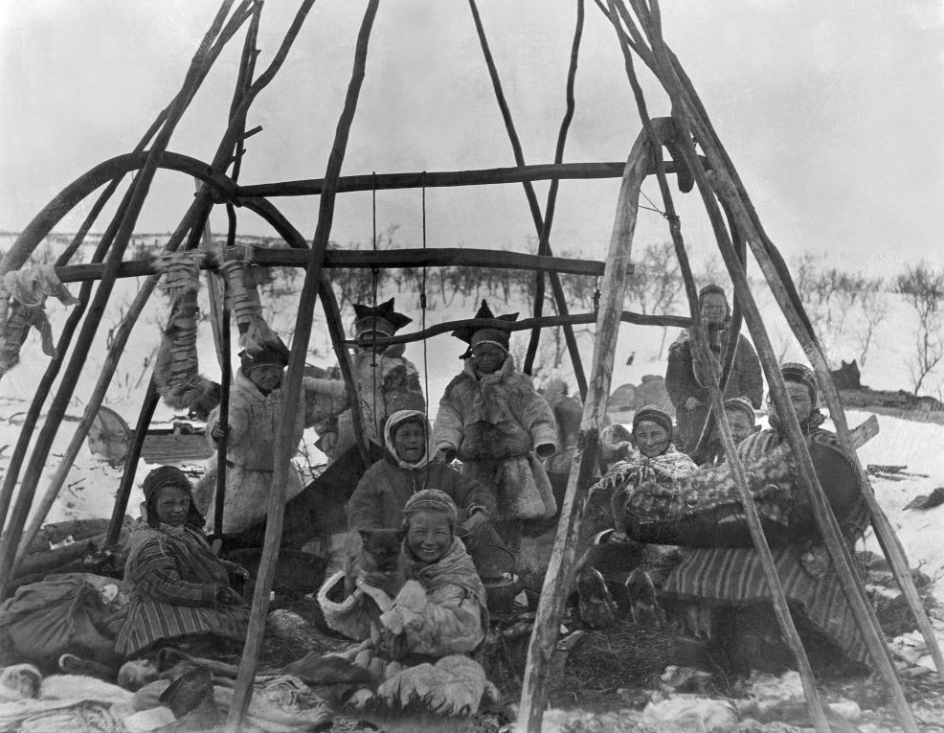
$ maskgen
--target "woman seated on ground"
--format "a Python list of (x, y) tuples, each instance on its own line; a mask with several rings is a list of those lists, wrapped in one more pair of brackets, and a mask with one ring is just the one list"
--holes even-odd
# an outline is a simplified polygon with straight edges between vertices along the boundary
[(163, 466), (149, 472), (142, 485), (145, 496), (145, 522), (134, 529), (124, 577), (130, 601), (121, 612), (108, 621), (117, 634), (116, 651), (125, 657), (137, 656), (166, 641), (192, 642), (209, 637), (243, 641), (247, 632), (248, 609), (230, 583), (230, 575), (248, 577), (246, 571), (235, 564), (222, 561), (213, 554), (202, 530), (203, 518), (193, 505), (191, 483), (183, 472), (173, 466)]
[(419, 491), (428, 488), (436, 488), (450, 497), (457, 507), (457, 531), (475, 562), (477, 549), (487, 545), (504, 546), (490, 521), (496, 510), (495, 498), (490, 489), (441, 461), (430, 461), (428, 424), (423, 412), (416, 410), (402, 410), (391, 415), (384, 428), (385, 458), (372, 465), (363, 475), (346, 506), (349, 529), (352, 537), (352, 553), (358, 551), (361, 530), (382, 529), (396, 529), (403, 526), (403, 510), (408, 500)]
[[(632, 437), (638, 449), (625, 460), (615, 463), (591, 490), (591, 498), (588, 502), (587, 525), (597, 530), (613, 527), (611, 504), (615, 496), (634, 489), (644, 482), (665, 485), (692, 476), (698, 469), (689, 456), (677, 450), (673, 442), (673, 427), (671, 415), (651, 404), (637, 410), (633, 418)], [(632, 570), (643, 561), (651, 568), (670, 562), (674, 554), (671, 548), (658, 545), (644, 546), (631, 541), (621, 531), (602, 533), (581, 560), (578, 575), (581, 617), (592, 627), (604, 627), (613, 621), (614, 605), (605, 593), (593, 592), (600, 589), (603, 580), (636, 582), (628, 577)], [(642, 616), (644, 608), (651, 604), (652, 589), (632, 587), (630, 591), (634, 615)], [(641, 578), (645, 582), (652, 575)]]
[[(648, 483), (618, 491), (612, 497), (613, 522), (638, 543), (669, 542), (682, 546), (682, 561), (670, 571), (658, 595), (671, 616), (678, 617), (689, 632), (712, 639), (733, 667), (775, 668), (794, 666), (793, 656), (781, 641), (767, 581), (745, 519), (741, 498), (728, 463), (702, 468), (688, 479), (661, 486)], [(799, 477), (779, 416), (771, 410), (771, 428), (751, 435), (738, 448), (751, 493), (794, 618), (809, 653), (820, 656), (813, 662), (848, 661), (856, 671), (867, 659), (865, 646), (821, 538), (810, 499)], [(817, 391), (814, 374), (804, 365), (789, 363), (781, 367), (793, 410), (805, 435), (816, 474), (847, 543), (860, 539), (870, 519), (854, 468), (840, 448), (835, 435), (818, 427), (824, 418), (816, 409)]]
[[(770, 429), (753, 434), (739, 446), (739, 455), (748, 471), (765, 457), (788, 451), (781, 462), (791, 467), (791, 501), (784, 528), (775, 533), (766, 530), (786, 598), (813, 665), (836, 664), (848, 671), (863, 671), (868, 658), (864, 643), (820, 535), (810, 500), (794, 466), (794, 460), (786, 445), (785, 431), (774, 406), (770, 404)], [(733, 664), (774, 671), (794, 665), (794, 659), (782, 641), (759, 556), (748, 537), (741, 547), (704, 547), (687, 550), (681, 564), (668, 576), (662, 596), (685, 612), (689, 631), (712, 639)], [(869, 514), (854, 467), (843, 452), (834, 433), (819, 428), (825, 417), (816, 408), (818, 393), (814, 373), (802, 364), (786, 363), (781, 368), (793, 409), (805, 436), (817, 477), (840, 527), (842, 536), (851, 547), (868, 528)]]
[(343, 570), (329, 578), (321, 588), (318, 598), (329, 627), (353, 639), (367, 641), (362, 650), (368, 665), (381, 676), (376, 658), (414, 663), (451, 655), (472, 653), (484, 639), (488, 621), (484, 587), (462, 542), (455, 535), (458, 511), (452, 499), (442, 491), (427, 488), (412, 495), (402, 509), (405, 534), (398, 571), (384, 573), (360, 567), (353, 592), (348, 593)]

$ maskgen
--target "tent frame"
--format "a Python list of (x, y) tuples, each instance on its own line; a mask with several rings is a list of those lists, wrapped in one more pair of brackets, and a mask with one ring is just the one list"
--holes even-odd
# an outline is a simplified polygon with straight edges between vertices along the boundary
[[(888, 689), (903, 730), (918, 731), (875, 618), (816, 475), (746, 275), (748, 248), (797, 338), (810, 357), (846, 455), (856, 468), (877, 536), (943, 676), (944, 660), (911, 578), (904, 552), (876, 499), (855, 450), (824, 351), (813, 330), (781, 255), (765, 232), (744, 187), (684, 69), (663, 38), (659, 0), (593, 0), (615, 32), (643, 126), (626, 163), (562, 163), (574, 105), (574, 83), (584, 22), (584, 0), (576, 0), (576, 21), (567, 80), (567, 107), (560, 129), (553, 164), (527, 166), (475, 0), (468, 3), (515, 160), (515, 167), (479, 170), (340, 176), (366, 68), (369, 41), (380, 0), (368, 0), (358, 35), (350, 81), (324, 178), (250, 185), (236, 183), (245, 139), (259, 130), (245, 131), (246, 114), (253, 100), (280, 70), (315, 0), (303, 0), (270, 66), (253, 80), (256, 37), (263, 7), (259, 0), (224, 0), (193, 58), (180, 90), (132, 152), (102, 163), (69, 185), (35, 217), (0, 262), (0, 275), (19, 268), (62, 217), (104, 184), (78, 233), (56, 263), (63, 282), (82, 282), (80, 303), (70, 314), (29, 410), (0, 492), (0, 524), (7, 523), (0, 542), (0, 598), (7, 590), (29, 542), (43, 522), (103, 400), (131, 330), (160, 277), (148, 263), (123, 260), (138, 217), (158, 169), (175, 169), (201, 181), (196, 197), (164, 248), (170, 252), (197, 247), (213, 204), (226, 205), (233, 238), (237, 205), (263, 217), (290, 246), (287, 250), (255, 250), (257, 264), (306, 267), (284, 388), (288, 405), (297, 402), (316, 300), (320, 299), (347, 389), (361, 449), (365, 449), (355, 378), (339, 309), (326, 271), (333, 267), (372, 268), (471, 264), (529, 269), (536, 273), (535, 313), (512, 328), (532, 330), (523, 371), (531, 372), (541, 329), (561, 325), (585, 407), (561, 518), (529, 649), (518, 723), (522, 731), (539, 732), (547, 695), (547, 680), (564, 605), (584, 537), (581, 533), (609, 390), (620, 323), (685, 327), (699, 323), (697, 293), (666, 175), (691, 176), (704, 203), (735, 293), (732, 333), (740, 331), (742, 317), (753, 338), (779, 414), (786, 416), (786, 435), (815, 508), (818, 525), (873, 662)], [(350, 191), (522, 183), (538, 237), (537, 255), (477, 250), (401, 250), (382, 252), (327, 251), (337, 194)], [(642, 181), (656, 175), (690, 306), (688, 316), (645, 316), (622, 311)], [(602, 264), (555, 257), (549, 243), (560, 179), (622, 178), (608, 256)], [(288, 439), (294, 418), (287, 412), (279, 425), (264, 550), (227, 730), (237, 732), (248, 709), (283, 527), (285, 480), (294, 448)], [(29, 528), (25, 528), (41, 474), (117, 278), (143, 275), (147, 278), (119, 329), (82, 420)], [(172, 133), (225, 45), (248, 23), (228, 125), (212, 161), (205, 163), (167, 150)], [(721, 395), (734, 356), (729, 352), (709, 380), (712, 407), (724, 448), (741, 492), (755, 545), (761, 555), (780, 624), (798, 662), (816, 731), (829, 732), (828, 714), (817, 695), (812, 671), (791, 619), (724, 415)], [(558, 276), (563, 273), (602, 277), (600, 306), (593, 314), (570, 314)], [(270, 197), (319, 195), (318, 223), (310, 244), (269, 201)], [(126, 174), (137, 171), (87, 266), (68, 264)], [(672, 102), (672, 117), (650, 120), (635, 68), (635, 58), (646, 64)], [(573, 324), (596, 323), (592, 367), (587, 381), (573, 331)], [(121, 483), (112, 524), (123, 516), (138, 460), (135, 445)], [(15, 504), (13, 496), (40, 414), (65, 363), (65, 368), (28, 461)], [(466, 319), (383, 340), (392, 343), (420, 340), (477, 321)], [(136, 426), (139, 434), (146, 432), (157, 399), (152, 380)], [(552, 181), (543, 212), (532, 187), (533, 180)], [(549, 282), (558, 315), (543, 315), (544, 289)], [(695, 327), (695, 349), (706, 355), (706, 335)], [(208, 252), (202, 266), (218, 271), (222, 259)], [(6, 322), (8, 301), (0, 301), (0, 322)], [(224, 248), (223, 260), (238, 257), (236, 248)], [(669, 149), (671, 161), (663, 160), (662, 147)]]

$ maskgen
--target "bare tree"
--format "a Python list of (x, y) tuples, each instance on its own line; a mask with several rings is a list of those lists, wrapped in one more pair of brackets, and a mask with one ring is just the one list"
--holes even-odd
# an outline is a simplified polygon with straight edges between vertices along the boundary
[(859, 323), (856, 333), (859, 349), (857, 358), (860, 366), (865, 366), (868, 353), (877, 327), (886, 317), (888, 310), (888, 303), (882, 278), (862, 278), (858, 288), (858, 305)]
[(916, 351), (911, 363), (911, 370), (914, 383), (914, 395), (918, 394), (924, 380), (927, 376), (944, 358), (944, 336), (942, 329), (944, 322), (944, 271), (935, 270), (923, 262), (916, 266), (910, 266), (897, 279), (897, 289), (914, 309), (918, 317), (918, 324), (915, 335)]

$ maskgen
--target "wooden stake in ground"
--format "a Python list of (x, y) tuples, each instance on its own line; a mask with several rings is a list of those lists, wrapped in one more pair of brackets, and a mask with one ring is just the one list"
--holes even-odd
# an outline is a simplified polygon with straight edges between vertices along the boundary
[(603, 423), (611, 384), (612, 371), (638, 208), (639, 190), (650, 168), (653, 151), (648, 137), (643, 131), (634, 144), (626, 165), (617, 203), (614, 223), (601, 290), (601, 300), (597, 321), (590, 382), (576, 449), (551, 558), (549, 563), (528, 653), (518, 720), (518, 730), (539, 733), (547, 698), (547, 675), (557, 642), (559, 626), (568, 592), (572, 584), (578, 536), (597, 455), (600, 427)]
[[(325, 177), (328, 184), (320, 202), (318, 222), (312, 244), (309, 262), (300, 297), (292, 347), (284, 387), (285, 405), (296, 403), (300, 394), (303, 367), (310, 337), (315, 299), (321, 280), (321, 265), (328, 242), (333, 221), (336, 187), (342, 165), (348, 138), (365, 72), (369, 38), (380, 0), (369, 0), (358, 36), (352, 75), (330, 155)], [(294, 429), (295, 414), (287, 410), (279, 424), (276, 436), (276, 451), (267, 517), (266, 535), (254, 595), (250, 621), (231, 706), (226, 724), (226, 733), (238, 733), (251, 700), (255, 671), (262, 645), (270, 593), (274, 577), (283, 527), (286, 480), (295, 448), (290, 438)]]

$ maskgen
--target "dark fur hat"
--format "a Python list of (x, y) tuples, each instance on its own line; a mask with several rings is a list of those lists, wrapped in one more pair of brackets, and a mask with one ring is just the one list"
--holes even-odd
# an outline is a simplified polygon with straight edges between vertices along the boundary
[(288, 348), (279, 336), (273, 333), (266, 341), (256, 346), (242, 350), (239, 354), (241, 367), (244, 373), (255, 367), (262, 365), (276, 365), (283, 368), (288, 365), (290, 352)]

